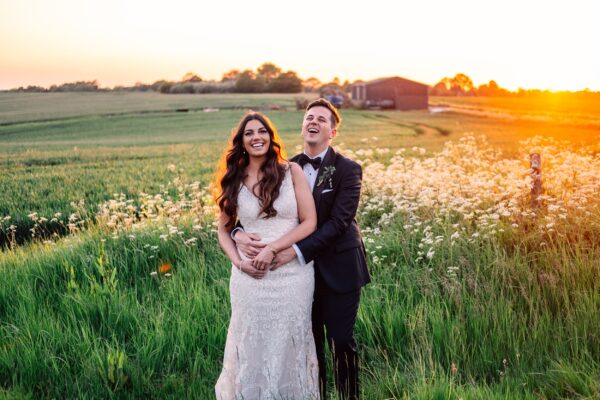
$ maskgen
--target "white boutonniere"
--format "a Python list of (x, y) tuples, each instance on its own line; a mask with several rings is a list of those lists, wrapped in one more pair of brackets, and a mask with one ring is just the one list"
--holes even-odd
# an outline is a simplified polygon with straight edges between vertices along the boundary
[(329, 186), (329, 189), (333, 189), (332, 178), (333, 174), (336, 170), (335, 166), (326, 166), (326, 168), (325, 166), (322, 174), (321, 174), (317, 183), (317, 187), (321, 186), (324, 182), (328, 182)]

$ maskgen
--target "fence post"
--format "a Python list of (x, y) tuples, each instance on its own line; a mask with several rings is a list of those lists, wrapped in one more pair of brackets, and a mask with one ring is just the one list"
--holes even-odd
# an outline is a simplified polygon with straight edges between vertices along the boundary
[(542, 182), (541, 159), (541, 155), (538, 153), (530, 153), (530, 164), (532, 184), (531, 191), (531, 205), (533, 209), (538, 209), (542, 204), (540, 197), (543, 192)]

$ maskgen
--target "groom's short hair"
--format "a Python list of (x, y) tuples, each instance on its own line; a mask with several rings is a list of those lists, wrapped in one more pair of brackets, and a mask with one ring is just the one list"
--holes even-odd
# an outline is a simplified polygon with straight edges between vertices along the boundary
[(331, 121), (332, 125), (332, 129), (337, 129), (341, 121), (341, 117), (338, 111), (334, 105), (324, 98), (320, 98), (307, 105), (306, 112), (312, 108), (317, 106), (321, 106), (329, 109), (332, 115)]

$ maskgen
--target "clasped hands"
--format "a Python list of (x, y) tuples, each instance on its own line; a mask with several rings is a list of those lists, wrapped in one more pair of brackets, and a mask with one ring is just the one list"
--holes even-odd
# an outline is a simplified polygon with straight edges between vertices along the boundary
[(260, 236), (254, 233), (249, 233), (241, 231), (237, 231), (233, 237), (239, 251), (249, 259), (242, 260), (238, 268), (245, 273), (254, 278), (259, 279), (263, 278), (269, 270), (273, 271), (285, 264), (289, 262), (297, 256), (295, 252), (291, 247), (277, 252), (272, 246), (262, 242)]

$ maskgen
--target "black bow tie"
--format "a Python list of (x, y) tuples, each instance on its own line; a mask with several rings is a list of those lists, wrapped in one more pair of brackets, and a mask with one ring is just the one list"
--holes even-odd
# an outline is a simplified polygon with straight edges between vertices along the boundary
[(301, 154), (298, 159), (298, 164), (303, 168), (305, 164), (309, 163), (312, 165), (315, 170), (319, 168), (321, 164), (321, 157), (317, 157), (313, 159), (312, 159), (305, 154)]

